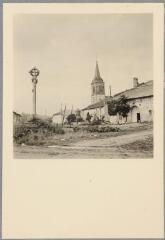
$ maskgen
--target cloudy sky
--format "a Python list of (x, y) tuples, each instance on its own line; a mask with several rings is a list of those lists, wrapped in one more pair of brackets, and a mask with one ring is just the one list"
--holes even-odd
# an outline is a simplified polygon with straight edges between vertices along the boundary
[(152, 24), (152, 14), (111, 14), (73, 14), (19, 14), (14, 16), (13, 27), (13, 34), (14, 40), (13, 44), (14, 52), (14, 110), (20, 113), (25, 112), (32, 113), (32, 85), (29, 70), (34, 66), (38, 67), (40, 71), (39, 81), (37, 87), (37, 112), (41, 114), (52, 114), (60, 110), (61, 104), (69, 109), (73, 106), (75, 108), (81, 108), (90, 104), (91, 98), (91, 92), (90, 85), (94, 75), (96, 56), (98, 60), (101, 76), (105, 82), (106, 90), (106, 94), (109, 95), (108, 86), (111, 85), (113, 94), (132, 87), (132, 77), (138, 77), (140, 82), (144, 82), (153, 79), (152, 63), (153, 57), (153, 46), (152, 37), (153, 33)]

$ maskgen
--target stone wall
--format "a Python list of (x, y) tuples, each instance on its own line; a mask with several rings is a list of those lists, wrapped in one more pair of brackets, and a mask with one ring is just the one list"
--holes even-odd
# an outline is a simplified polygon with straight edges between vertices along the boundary
[(91, 109), (87, 110), (83, 110), (81, 113), (82, 118), (85, 120), (86, 120), (87, 113), (89, 112), (90, 115), (93, 116), (96, 114), (100, 119), (102, 116), (105, 116), (104, 111), (104, 107), (101, 108)]
[(105, 118), (106, 120), (112, 122), (110, 123), (116, 124), (120, 123), (120, 124), (124, 123), (139, 122), (149, 121), (153, 121), (153, 98), (151, 95), (151, 97), (141, 98), (127, 101), (130, 105), (131, 109), (129, 113), (128, 114), (127, 119), (120, 116), (118, 114), (114, 116), (109, 116), (108, 112), (108, 108), (106, 104), (105, 107)]
[(99, 108), (87, 110), (82, 111), (82, 116), (84, 120), (86, 120), (86, 116), (88, 112), (89, 112), (91, 116), (94, 116), (94, 114), (98, 114), (97, 115), (100, 119), (103, 115), (105, 121), (108, 121), (113, 124), (118, 124), (136, 122), (153, 121), (153, 99), (152, 95), (151, 97), (141, 98), (127, 101), (130, 105), (131, 109), (129, 113), (128, 114), (127, 118), (124, 118), (118, 115), (119, 114), (111, 116), (108, 113), (108, 106), (106, 103), (103, 108)]
[(147, 98), (142, 98), (134, 100), (130, 100), (129, 103), (132, 109), (129, 114), (128, 117), (127, 121), (130, 122), (136, 122), (153, 121), (153, 97), (145, 97)]

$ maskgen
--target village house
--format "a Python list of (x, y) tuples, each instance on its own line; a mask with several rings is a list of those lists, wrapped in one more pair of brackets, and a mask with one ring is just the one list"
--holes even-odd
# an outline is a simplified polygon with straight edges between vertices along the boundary
[[(112, 96), (105, 96), (105, 93), (104, 82), (100, 75), (98, 64), (96, 61), (96, 65), (95, 76), (91, 84), (91, 104), (88, 106), (82, 109), (82, 116), (85, 121), (88, 112), (91, 116), (97, 115), (100, 119), (104, 118), (104, 120), (114, 124), (123, 123), (140, 122), (149, 121), (153, 121), (153, 81), (151, 80), (143, 83), (139, 83), (137, 78), (133, 78), (133, 87), (122, 92), (120, 92)], [(116, 100), (120, 98), (121, 96), (125, 96), (127, 99), (127, 101), (130, 106), (130, 110), (126, 118), (123, 117), (118, 114), (114, 115), (109, 115), (108, 110), (108, 102), (112, 100), (112, 99)]]
[(54, 114), (53, 115), (51, 119), (52, 121), (52, 123), (56, 124), (60, 124), (68, 122), (67, 119), (67, 118), (70, 114), (74, 114), (76, 116), (76, 120), (81, 121), (82, 117), (81, 116), (81, 110), (77, 109), (76, 110), (70, 109), (72, 110), (67, 109), (63, 109), (65, 110), (62, 110)]
[(13, 111), (13, 123), (16, 124), (20, 123), (21, 121), (22, 115), (17, 113), (18, 112)]
[(54, 113), (52, 116), (52, 123), (57, 124), (61, 124), (64, 118), (65, 118), (64, 114), (60, 113), (62, 112), (56, 112), (58, 113)]
[(62, 110), (58, 112), (53, 114), (52, 119), (52, 123), (57, 124), (61, 124), (67, 122), (67, 119), (68, 115), (73, 114), (75, 114), (75, 111), (73, 110), (65, 109), (63, 110)]
[(152, 80), (142, 83), (138, 83), (138, 79), (134, 77), (133, 82), (133, 88), (129, 89), (114, 95), (113, 97), (114, 99), (118, 99), (123, 95), (127, 98), (127, 102), (128, 102), (130, 106), (130, 110), (128, 114), (127, 119), (125, 118), (121, 118), (120, 116), (116, 116), (116, 119), (113, 120), (117, 122), (117, 121), (122, 122), (122, 123), (127, 121), (129, 123), (134, 122), (138, 122), (153, 121), (153, 82)]

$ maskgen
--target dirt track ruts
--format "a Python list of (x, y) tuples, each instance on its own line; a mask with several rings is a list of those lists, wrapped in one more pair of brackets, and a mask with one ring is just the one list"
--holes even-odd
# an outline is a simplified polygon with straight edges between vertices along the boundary
[[(111, 158), (109, 159), (116, 158), (153, 158), (153, 153), (152, 149), (148, 148), (147, 143), (148, 139), (152, 139), (152, 135), (153, 133), (151, 128), (147, 130), (139, 131), (127, 134), (117, 136), (113, 137), (113, 136), (105, 138), (99, 139), (100, 138), (93, 139), (89, 139), (81, 140), (75, 143), (68, 143), (67, 146), (53, 146), (49, 147), (27, 146), (14, 146), (14, 154), (15, 158), (31, 159), (52, 158), (58, 158), (62, 159), (67, 158)], [(143, 144), (144, 141), (146, 148), (138, 149), (135, 145), (139, 142)], [(128, 145), (127, 149), (123, 146)]]

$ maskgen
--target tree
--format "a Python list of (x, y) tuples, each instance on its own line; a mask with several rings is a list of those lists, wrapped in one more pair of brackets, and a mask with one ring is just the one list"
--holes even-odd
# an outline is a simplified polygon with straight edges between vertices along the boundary
[(130, 110), (130, 106), (127, 102), (127, 99), (123, 94), (119, 99), (117, 103), (116, 109), (117, 113), (123, 117), (127, 117), (127, 113), (128, 114)]
[(108, 104), (108, 111), (109, 115), (116, 115), (117, 113), (123, 117), (126, 117), (127, 119), (127, 115), (130, 110), (130, 106), (127, 101), (128, 101), (126, 97), (123, 94), (119, 99), (115, 100), (114, 99), (110, 101), (106, 104)]
[(71, 113), (71, 114), (67, 116), (67, 120), (69, 124), (69, 125), (73, 124), (71, 123), (76, 121), (76, 115)]
[(117, 113), (117, 101), (115, 100), (109, 100), (111, 101), (107, 102), (108, 106), (108, 114), (111, 115), (116, 115)]
[(76, 115), (75, 113), (76, 117), (77, 124), (79, 122), (81, 122), (83, 121), (83, 118), (81, 116), (81, 112), (78, 108), (76, 111)]

